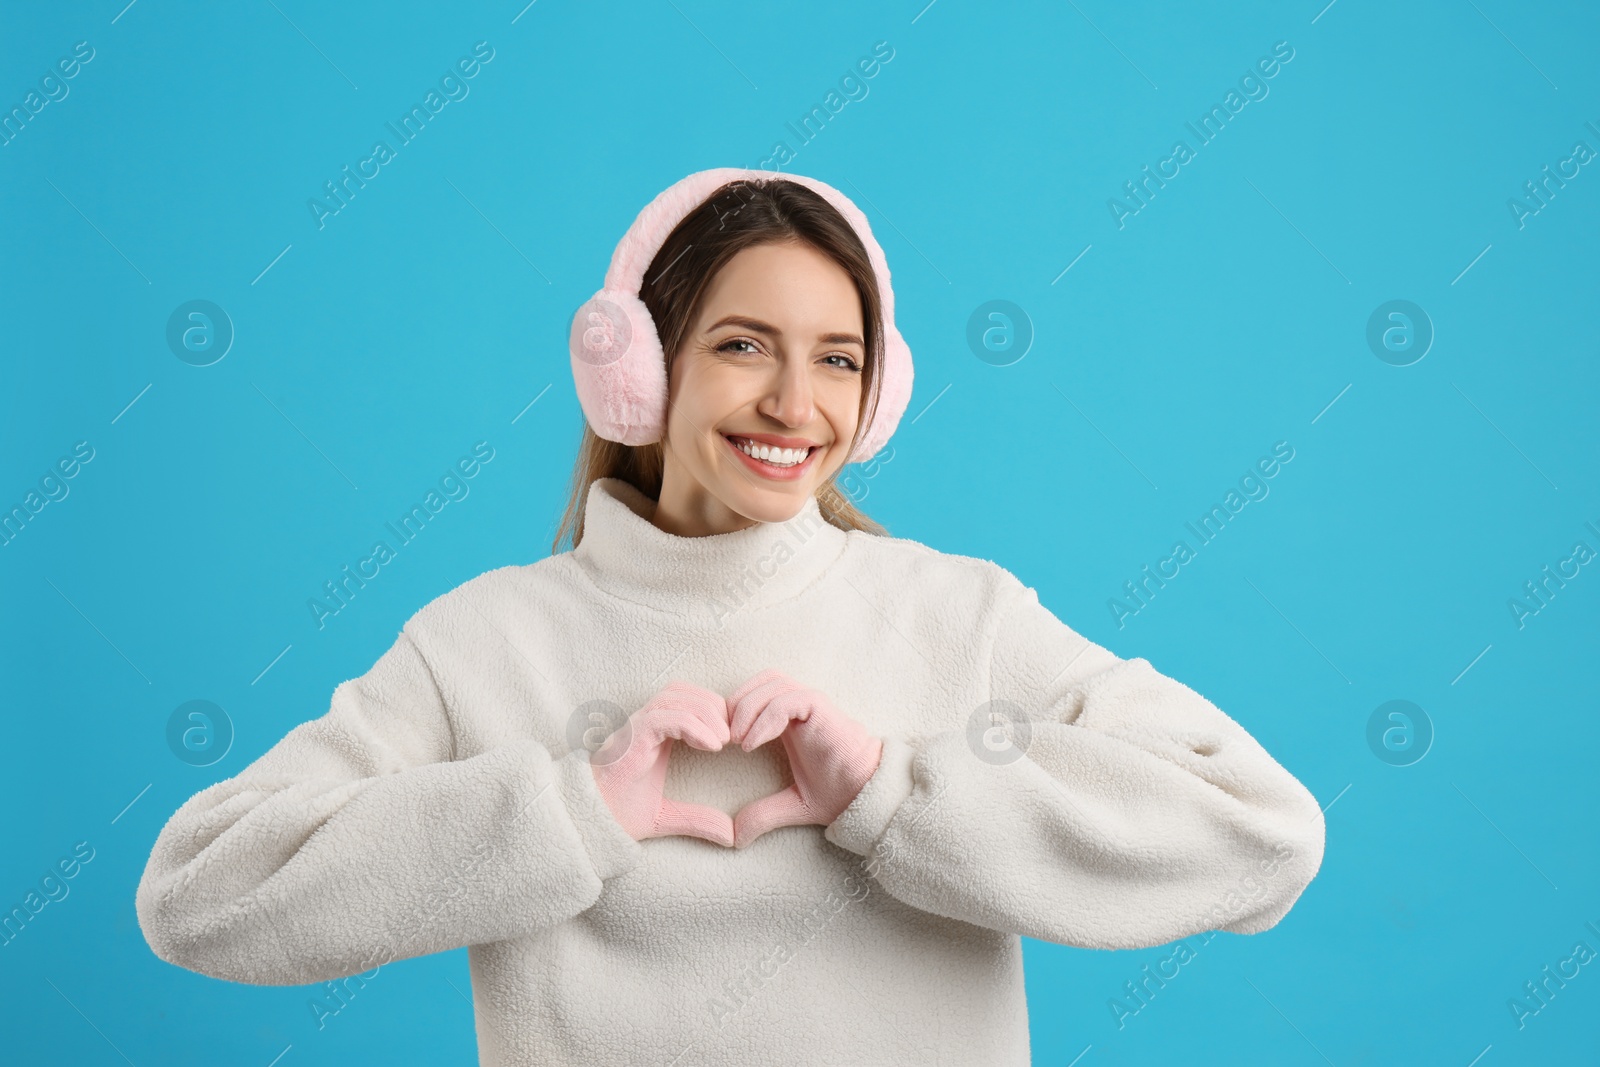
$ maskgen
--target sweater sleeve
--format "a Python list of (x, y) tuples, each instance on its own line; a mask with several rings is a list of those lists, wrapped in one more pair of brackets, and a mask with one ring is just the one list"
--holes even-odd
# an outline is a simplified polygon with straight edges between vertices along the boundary
[(604, 807), (582, 748), (555, 759), (542, 743), (524, 739), (457, 761), (450, 713), (418, 646), (405, 631), (366, 674), (335, 687), (327, 714), (298, 726), (236, 776), (204, 788), (181, 806), (160, 831), (136, 891), (136, 912), (145, 938), (158, 958), (212, 977), (265, 985), (304, 984), (359, 973), (387, 962), (526, 934), (581, 913), (598, 899), (605, 881), (642, 861), (642, 850)]
[(854, 802), (824, 833), (836, 845), (868, 858), (868, 868), (881, 888), (905, 903), (935, 914), (1056, 943), (1104, 949), (1151, 947), (1210, 929), (1256, 934), (1280, 922), (1321, 867), (1325, 824), (1316, 798), (1235, 721), (1189, 687), (1157, 672), (1142, 658), (1124, 660), (1075, 633), (1039, 603), (1036, 592), (1013, 579), (1002, 591), (991, 657), (990, 701), (955, 728), (908, 740), (886, 739), (881, 765)]

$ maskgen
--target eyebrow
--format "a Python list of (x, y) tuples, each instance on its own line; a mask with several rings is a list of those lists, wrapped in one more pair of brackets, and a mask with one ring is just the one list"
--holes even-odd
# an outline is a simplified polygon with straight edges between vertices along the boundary
[[(773, 325), (751, 317), (739, 315), (728, 315), (715, 323), (707, 330), (715, 330), (721, 327), (731, 325), (778, 338), (783, 336), (782, 331)], [(820, 335), (818, 339), (821, 343), (836, 344), (853, 344), (865, 347), (863, 341), (858, 335), (850, 333), (835, 332)]]

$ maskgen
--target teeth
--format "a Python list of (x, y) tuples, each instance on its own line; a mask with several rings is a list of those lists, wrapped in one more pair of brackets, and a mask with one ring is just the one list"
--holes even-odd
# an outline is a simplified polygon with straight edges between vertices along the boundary
[(794, 449), (778, 448), (741, 439), (735, 439), (734, 444), (748, 455), (776, 466), (793, 466), (805, 460), (810, 449)]

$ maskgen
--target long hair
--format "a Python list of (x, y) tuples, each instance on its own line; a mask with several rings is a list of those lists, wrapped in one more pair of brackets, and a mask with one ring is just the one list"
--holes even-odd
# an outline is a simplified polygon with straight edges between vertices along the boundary
[[(810, 188), (782, 178), (739, 179), (721, 186), (674, 228), (648, 267), (640, 297), (655, 324), (665, 357), (669, 381), (675, 357), (699, 311), (705, 293), (718, 271), (742, 249), (767, 242), (799, 242), (811, 246), (837, 263), (853, 280), (860, 297), (865, 347), (860, 411), (852, 449), (868, 427), (877, 403), (881, 384), (884, 343), (880, 295), (870, 259), (856, 232), (831, 204)], [(600, 477), (614, 477), (629, 483), (653, 500), (659, 500), (664, 467), (664, 440), (636, 447), (599, 438), (585, 421), (563, 518), (551, 547), (554, 555), (569, 535), (575, 549), (583, 536), (583, 511), (590, 485)], [(815, 494), (821, 516), (837, 528), (883, 535), (888, 531), (856, 508), (851, 499), (837, 487), (838, 471)]]

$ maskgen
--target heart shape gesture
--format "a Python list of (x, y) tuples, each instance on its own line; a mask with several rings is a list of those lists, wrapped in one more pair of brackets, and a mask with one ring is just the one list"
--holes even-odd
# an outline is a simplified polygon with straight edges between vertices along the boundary
[[(694, 836), (726, 846), (744, 848), (770, 829), (794, 825), (829, 825), (846, 809), (877, 769), (883, 743), (838, 709), (825, 694), (802, 685), (774, 668), (751, 678), (728, 699), (689, 683), (673, 682), (657, 693), (591, 756), (591, 769), (603, 798), (625, 830), (637, 840), (668, 835)], [(781, 737), (789, 758), (795, 784), (745, 805), (732, 819), (720, 809), (670, 800), (662, 794), (673, 738), (705, 751), (717, 751), (733, 740), (747, 752)]]

